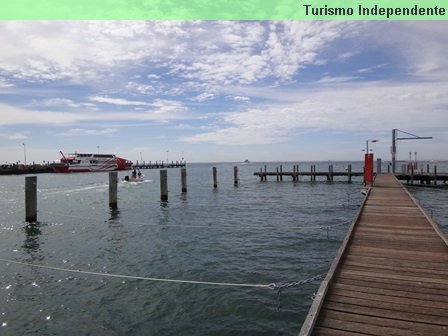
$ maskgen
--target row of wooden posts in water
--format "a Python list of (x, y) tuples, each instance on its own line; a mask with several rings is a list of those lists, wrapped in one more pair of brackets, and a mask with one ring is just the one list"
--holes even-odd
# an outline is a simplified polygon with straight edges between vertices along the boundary
[(260, 181), (267, 181), (267, 176), (275, 176), (277, 181), (283, 181), (283, 177), (287, 176), (291, 177), (293, 182), (298, 182), (301, 177), (305, 176), (309, 176), (311, 181), (316, 181), (316, 177), (321, 176), (326, 177), (327, 181), (333, 181), (335, 176), (346, 176), (350, 184), (353, 176), (361, 176), (365, 173), (361, 172), (353, 172), (351, 163), (348, 166), (345, 172), (335, 172), (332, 164), (329, 165), (327, 172), (316, 172), (316, 165), (311, 165), (310, 171), (306, 172), (301, 170), (298, 164), (293, 166), (293, 171), (283, 171), (283, 165), (278, 166), (275, 171), (268, 172), (266, 164), (264, 167), (264, 172), (262, 167), (259, 172), (255, 172), (254, 175), (260, 177)]
[[(342, 173), (333, 171), (333, 166), (330, 164), (328, 173), (316, 172), (316, 165), (311, 165), (311, 172), (299, 172), (299, 166), (294, 164), (293, 172), (282, 172), (282, 166), (278, 167), (276, 172), (267, 172), (266, 165), (264, 172), (261, 169), (259, 173), (253, 173), (260, 177), (262, 181), (266, 181), (267, 175), (277, 175), (277, 181), (282, 181), (284, 176), (291, 176), (294, 181), (298, 181), (300, 176), (307, 175), (311, 176), (311, 181), (316, 181), (316, 176), (327, 176), (328, 181), (333, 181), (333, 176), (348, 176), (349, 182), (351, 182), (351, 177), (362, 175), (362, 173), (356, 173), (351, 171), (351, 165), (348, 166), (347, 172)], [(25, 208), (26, 212), (25, 216), (27, 222), (36, 222), (37, 218), (37, 176), (25, 176)], [(109, 207), (113, 209), (118, 209), (118, 172), (109, 172)], [(160, 199), (163, 203), (168, 201), (168, 178), (166, 168), (160, 171)], [(184, 166), (181, 170), (181, 189), (182, 193), (187, 193), (187, 174), (186, 169)], [(233, 166), (233, 185), (239, 186), (238, 166)], [(217, 167), (212, 167), (213, 177), (213, 188), (218, 188)]]
[[(26, 222), (37, 222), (37, 176), (25, 176), (25, 218)], [(109, 172), (109, 207), (112, 209), (118, 209), (118, 172)], [(160, 199), (163, 203), (168, 201), (168, 181), (167, 170), (165, 169), (160, 170)], [(181, 189), (182, 193), (187, 193), (187, 175), (186, 168), (181, 168)], [(218, 188), (217, 172), (217, 168), (213, 166), (213, 188)], [(239, 185), (238, 171), (238, 167), (234, 166), (234, 185)]]

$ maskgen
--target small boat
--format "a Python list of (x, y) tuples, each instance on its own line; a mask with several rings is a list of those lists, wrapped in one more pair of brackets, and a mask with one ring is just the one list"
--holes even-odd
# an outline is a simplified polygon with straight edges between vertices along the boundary
[(123, 182), (143, 182), (144, 180), (144, 175), (138, 169), (138, 172), (134, 169), (131, 175), (131, 176), (126, 175), (123, 180)]
[(143, 175), (135, 177), (126, 175), (122, 181), (125, 182), (144, 182), (144, 180)]
[(118, 157), (113, 154), (106, 154), (76, 153), (64, 155), (62, 151), (60, 152), (62, 156), (59, 163), (52, 164), (52, 168), (55, 173), (84, 172), (97, 172), (104, 171), (127, 170), (132, 166), (132, 162), (123, 158)]

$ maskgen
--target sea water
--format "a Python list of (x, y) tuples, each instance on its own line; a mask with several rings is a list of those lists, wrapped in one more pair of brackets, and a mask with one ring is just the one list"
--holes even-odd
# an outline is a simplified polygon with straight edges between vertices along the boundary
[[(297, 335), (319, 286), (319, 280), (279, 291), (256, 285), (288, 284), (326, 273), (362, 201), (362, 177), (354, 178), (350, 185), (344, 176), (328, 184), (325, 179), (311, 183), (308, 176), (294, 184), (288, 176), (277, 184), (274, 177), (263, 183), (254, 175), (265, 163), (240, 164), (224, 163), (220, 164), (188, 164), (187, 169), (188, 193), (181, 193), (180, 169), (168, 169), (169, 199), (167, 203), (160, 202), (159, 170), (143, 170), (144, 183), (118, 183), (118, 211), (108, 208), (108, 173), (42, 174), (37, 176), (38, 200), (38, 224), (28, 226), (24, 221), (24, 176), (0, 176), (0, 182), (0, 312), (0, 335)], [(447, 190), (412, 188), (414, 195), (444, 229), (448, 224), (446, 205)], [(283, 164), (283, 171), (292, 170), (292, 163), (266, 163), (270, 171)], [(233, 168), (236, 164), (239, 169), (239, 186), (233, 186)], [(218, 169), (218, 189), (213, 189), (212, 166)], [(349, 163), (333, 163), (334, 171), (344, 171)], [(318, 164), (317, 171), (328, 171), (328, 162)], [(354, 171), (361, 171), (362, 163), (352, 163)], [(154, 281), (145, 278), (178, 280), (182, 282)], [(47, 266), (53, 269), (31, 267), (29, 264)], [(301, 170), (308, 170), (311, 163), (301, 165)], [(79, 270), (83, 273), (72, 273), (63, 270)], [(204, 283), (194, 284), (181, 281), (199, 281)], [(250, 285), (255, 286), (227, 286), (223, 284)], [(9, 263), (4, 260), (18, 261), (24, 264)], [(120, 180), (127, 174), (119, 171)], [(100, 274), (118, 275), (108, 278)]]

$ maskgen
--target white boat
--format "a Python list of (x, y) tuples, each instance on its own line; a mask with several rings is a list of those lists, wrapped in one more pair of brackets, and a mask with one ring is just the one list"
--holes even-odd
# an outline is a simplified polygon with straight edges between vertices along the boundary
[(144, 180), (144, 176), (140, 171), (139, 169), (138, 174), (134, 168), (134, 170), (131, 175), (131, 176), (126, 175), (122, 181), (125, 182), (143, 182)]
[(138, 177), (126, 176), (125, 177), (122, 181), (125, 182), (144, 182), (144, 180), (143, 176)]
[(57, 173), (82, 172), (114, 171), (117, 170), (126, 170), (130, 169), (132, 162), (123, 158), (118, 157), (113, 154), (108, 154), (76, 153), (64, 155), (61, 151), (62, 156), (60, 163), (52, 164), (53, 171)]

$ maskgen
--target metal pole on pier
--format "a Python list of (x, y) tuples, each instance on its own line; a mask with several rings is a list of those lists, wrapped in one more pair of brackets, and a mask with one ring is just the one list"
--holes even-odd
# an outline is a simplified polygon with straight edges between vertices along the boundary
[(118, 187), (117, 189), (118, 183), (118, 173), (116, 172), (109, 172), (109, 207), (112, 209), (117, 209), (117, 193)]
[(187, 177), (186, 168), (181, 168), (181, 181), (182, 189), (182, 193), (186, 193), (187, 191)]
[(26, 211), (25, 218), (26, 222), (36, 222), (37, 218), (37, 176), (25, 176), (25, 213)]
[(218, 187), (217, 180), (217, 168), (215, 167), (213, 167), (213, 188), (217, 188)]
[(163, 202), (167, 202), (168, 200), (168, 194), (167, 175), (167, 171), (165, 168), (164, 170), (160, 170), (160, 193), (161, 201)]

